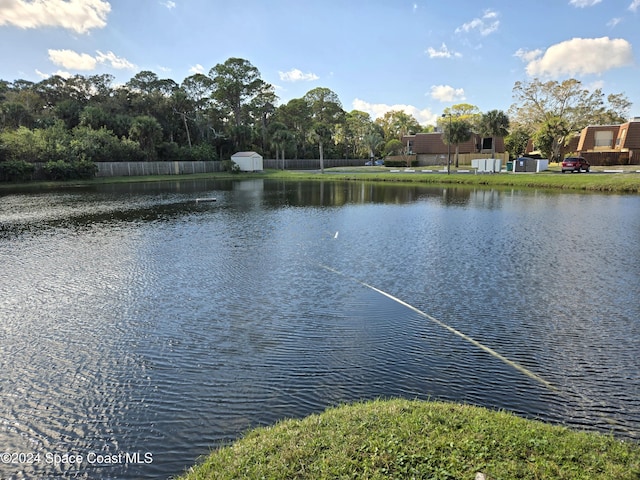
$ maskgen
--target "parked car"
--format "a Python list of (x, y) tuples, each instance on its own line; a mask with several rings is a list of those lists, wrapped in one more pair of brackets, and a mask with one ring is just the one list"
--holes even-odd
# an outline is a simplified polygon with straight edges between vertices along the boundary
[(582, 157), (566, 157), (562, 163), (562, 173), (565, 173), (567, 171), (575, 172), (579, 172), (584, 169), (586, 172), (590, 172), (590, 164)]
[(384, 165), (384, 161), (382, 160), (374, 160), (376, 161), (370, 160), (365, 163), (365, 166), (371, 166), (373, 165), (378, 166), (382, 166)]

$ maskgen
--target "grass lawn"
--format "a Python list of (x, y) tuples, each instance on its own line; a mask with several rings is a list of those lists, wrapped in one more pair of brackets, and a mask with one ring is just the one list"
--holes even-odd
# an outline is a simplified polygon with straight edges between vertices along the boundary
[[(538, 173), (502, 173), (486, 174), (460, 173), (453, 169), (450, 174), (436, 172), (444, 167), (429, 167), (435, 173), (425, 173), (419, 168), (414, 168), (415, 172), (407, 173), (401, 169), (396, 174), (386, 167), (345, 167), (330, 169), (325, 169), (325, 175), (313, 172), (279, 172), (279, 176), (284, 174), (287, 178), (314, 179), (337, 176), (342, 180), (395, 182), (416, 184), (423, 183), (442, 185), (461, 185), (518, 188), (530, 188), (603, 192), (634, 193), (640, 193), (640, 173), (635, 172), (640, 169), (640, 165), (630, 167), (593, 167), (591, 173), (569, 173), (561, 174), (558, 167), (552, 167), (550, 170)], [(605, 173), (605, 170), (621, 170), (625, 173)], [(465, 166), (459, 169), (464, 170)]]
[(347, 478), (370, 479), (475, 479), (480, 472), (487, 479), (635, 479), (640, 478), (640, 445), (633, 442), (624, 442), (606, 435), (573, 431), (566, 428), (520, 418), (512, 414), (452, 403), (400, 400), (389, 400), (355, 404), (332, 409), (298, 420), (285, 420), (273, 426), (255, 429), (230, 446), (214, 451), (199, 464), (188, 471), (180, 480), (225, 479), (324, 479)]
[[(270, 178), (286, 180), (316, 180), (329, 181), (334, 180), (353, 181), (388, 182), (408, 184), (459, 185), (513, 188), (528, 188), (627, 193), (640, 193), (640, 174), (635, 171), (640, 170), (640, 166), (608, 167), (592, 167), (592, 173), (570, 174), (561, 174), (558, 167), (552, 167), (547, 171), (533, 174), (527, 173), (502, 173), (488, 174), (458, 173), (455, 168), (450, 175), (443, 173), (423, 173), (419, 167), (414, 173), (399, 172), (393, 174), (387, 167), (345, 167), (325, 169), (324, 175), (314, 171), (292, 171), (268, 170), (258, 173), (248, 173), (232, 174), (223, 172), (206, 174), (137, 176), (133, 177), (104, 177), (87, 180), (74, 180), (63, 182), (34, 182), (18, 184), (0, 184), (0, 191), (13, 191), (25, 188), (56, 188), (62, 186), (80, 186), (113, 183), (128, 183), (198, 179), (210, 178), (219, 179)], [(608, 170), (622, 170), (626, 173), (603, 173)], [(436, 171), (444, 167), (428, 167)], [(461, 170), (468, 167), (460, 166)]]

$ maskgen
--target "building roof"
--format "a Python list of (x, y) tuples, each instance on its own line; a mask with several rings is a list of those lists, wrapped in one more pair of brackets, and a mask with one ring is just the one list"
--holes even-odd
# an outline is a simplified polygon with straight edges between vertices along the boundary
[(237, 152), (231, 156), (234, 157), (252, 157), (257, 156), (262, 157), (261, 155), (256, 152), (252, 151), (245, 151), (243, 152)]
[(640, 148), (640, 119), (633, 121), (629, 122), (620, 126), (620, 134), (621, 136), (625, 127), (628, 131), (624, 134), (624, 138), (621, 138), (621, 148), (638, 149)]
[(413, 140), (412, 151), (419, 153), (447, 153), (447, 145), (443, 142), (441, 133), (425, 133), (406, 137)]
[[(412, 142), (412, 152), (416, 154), (447, 154), (449, 147), (444, 143), (441, 132), (433, 132), (431, 133), (420, 133), (403, 137), (403, 143), (406, 144), (410, 141)], [(476, 153), (482, 149), (482, 136), (477, 134), (473, 134), (470, 140), (459, 144), (459, 153)], [(495, 149), (496, 153), (503, 153), (505, 149), (503, 137), (495, 137)], [(451, 149), (455, 149), (456, 145), (451, 144)]]
[(591, 150), (595, 148), (595, 132), (608, 131), (612, 132), (613, 138), (612, 144), (608, 148), (609, 150), (632, 149), (640, 149), (640, 123), (639, 119), (635, 118), (623, 124), (617, 125), (594, 125), (585, 127), (581, 132), (576, 150), (581, 151)]

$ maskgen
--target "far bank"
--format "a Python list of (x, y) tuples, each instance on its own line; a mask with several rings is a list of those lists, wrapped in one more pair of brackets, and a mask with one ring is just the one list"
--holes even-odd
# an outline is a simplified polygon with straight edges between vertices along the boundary
[(344, 166), (327, 168), (322, 173), (317, 170), (287, 170), (269, 169), (259, 172), (230, 173), (222, 171), (192, 172), (188, 169), (180, 169), (176, 172), (145, 175), (106, 176), (84, 180), (54, 181), (42, 181), (22, 183), (0, 183), (0, 191), (15, 191), (27, 188), (50, 188), (115, 183), (130, 183), (212, 178), (217, 179), (231, 179), (266, 178), (286, 180), (344, 181), (389, 182), (401, 184), (417, 184), (475, 186), (479, 187), (524, 189), (531, 188), (565, 191), (574, 191), (640, 194), (640, 174), (632, 170), (619, 170), (614, 173), (603, 169), (581, 174), (563, 174), (553, 169), (538, 173), (497, 173), (475, 174), (469, 171), (463, 173), (454, 170), (449, 174), (441, 172), (404, 171), (394, 172), (384, 167), (370, 167)]

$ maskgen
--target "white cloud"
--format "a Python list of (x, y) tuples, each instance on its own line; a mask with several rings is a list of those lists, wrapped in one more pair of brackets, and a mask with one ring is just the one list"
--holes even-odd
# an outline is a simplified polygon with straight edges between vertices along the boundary
[(71, 50), (58, 50), (48, 49), (49, 58), (54, 64), (73, 70), (91, 70), (95, 69), (97, 62), (96, 58), (85, 53), (81, 54)]
[(43, 79), (47, 79), (51, 77), (52, 76), (58, 76), (65, 79), (68, 79), (72, 77), (72, 74), (66, 71), (60, 70), (57, 71), (52, 74), (47, 74), (37, 69), (35, 71), (38, 76)]
[(283, 81), (289, 82), (306, 81), (312, 81), (320, 79), (316, 74), (310, 73), (304, 73), (298, 69), (293, 69), (287, 72), (279, 71), (279, 78)]
[(570, 0), (569, 4), (579, 8), (581, 8), (593, 6), (601, 2), (603, 0)]
[(57, 50), (49, 49), (48, 52), (50, 60), (55, 64), (71, 70), (86, 70), (84, 71), (94, 70), (98, 64), (107, 64), (116, 69), (128, 69), (133, 70), (137, 68), (134, 64), (123, 58), (117, 56), (111, 51), (105, 53), (98, 51), (96, 57), (85, 53), (80, 53), (70, 50)]
[(458, 52), (450, 51), (447, 47), (443, 42), (439, 50), (436, 50), (430, 46), (426, 51), (430, 58), (451, 58), (452, 56), (457, 58), (462, 57), (462, 54)]
[(619, 17), (614, 17), (616, 18), (612, 18), (608, 23), (607, 21), (607, 26), (608, 26), (612, 28), (616, 26), (623, 21), (623, 19)]
[(58, 76), (60, 76), (59, 77), (67, 79), (71, 78), (73, 75), (69, 72), (61, 70), (58, 70), (52, 74)]
[(132, 70), (136, 69), (136, 66), (127, 60), (121, 57), (116, 56), (113, 52), (110, 51), (105, 54), (99, 51), (97, 51), (96, 61), (100, 63), (106, 63), (110, 64), (112, 68), (119, 69), (127, 69)]
[(442, 102), (446, 102), (461, 101), (465, 100), (464, 89), (460, 88), (456, 89), (448, 85), (433, 85), (430, 90), (431, 97)]
[(456, 33), (468, 32), (476, 30), (483, 36), (486, 36), (494, 32), (499, 28), (500, 22), (498, 18), (499, 14), (492, 10), (486, 10), (482, 17), (476, 18), (471, 21), (464, 24), (455, 30)]
[(608, 70), (633, 64), (633, 54), (631, 44), (625, 39), (610, 39), (606, 37), (589, 39), (576, 38), (553, 45), (547, 49), (542, 56), (529, 62), (526, 68), (527, 73), (531, 76), (547, 76), (554, 77), (564, 75), (591, 74), (599, 74)]
[(204, 74), (205, 72), (205, 68), (200, 64), (196, 64), (189, 69), (189, 73), (194, 74)]
[(539, 49), (533, 50), (518, 49), (513, 55), (519, 58), (526, 63), (531, 62), (540, 57), (543, 52)]
[(13, 25), (23, 29), (45, 27), (60, 27), (72, 30), (78, 33), (85, 33), (95, 28), (102, 28), (106, 26), (106, 18), (111, 9), (109, 2), (102, 0), (39, 0), (35, 1), (21, 0), (0, 0), (0, 25)]
[(640, 6), (640, 0), (633, 0), (629, 7), (628, 7), (630, 11), (636, 12)]
[(176, 3), (173, 1), (166, 1), (160, 3), (168, 9), (172, 9), (176, 7)]
[(590, 91), (594, 91), (597, 89), (603, 89), (605, 85), (605, 82), (601, 80), (598, 80), (586, 85), (586, 89)]
[(439, 116), (431, 112), (430, 108), (421, 110), (414, 106), (401, 104), (390, 105), (384, 104), (373, 104), (357, 98), (352, 102), (352, 107), (354, 109), (368, 113), (375, 119), (384, 116), (384, 114), (390, 111), (402, 111), (414, 117), (421, 125), (436, 125)]

